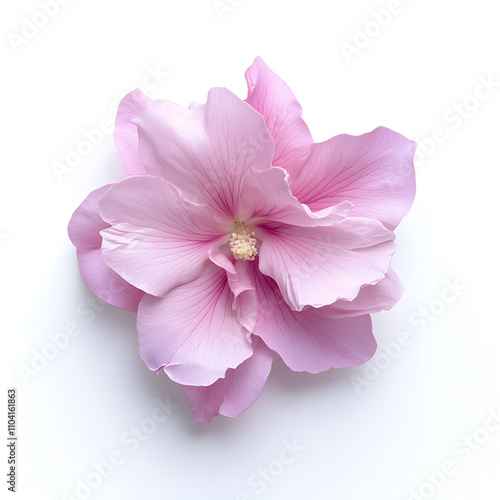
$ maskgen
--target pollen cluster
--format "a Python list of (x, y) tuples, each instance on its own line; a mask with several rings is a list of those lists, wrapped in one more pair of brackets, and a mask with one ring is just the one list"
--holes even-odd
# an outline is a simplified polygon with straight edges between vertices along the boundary
[(232, 232), (229, 244), (235, 259), (250, 261), (254, 260), (257, 254), (255, 232), (249, 232), (242, 222), (237, 221), (233, 232)]

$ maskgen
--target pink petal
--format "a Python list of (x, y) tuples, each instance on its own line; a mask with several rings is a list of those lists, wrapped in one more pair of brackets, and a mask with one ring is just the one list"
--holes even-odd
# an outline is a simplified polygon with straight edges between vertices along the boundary
[(98, 201), (112, 185), (109, 184), (91, 192), (74, 213), (69, 224), (68, 231), (72, 243), (76, 246), (81, 276), (90, 290), (101, 299), (113, 305), (129, 311), (136, 312), (140, 301), (144, 295), (143, 291), (139, 290), (125, 281), (104, 263), (101, 250), (102, 237), (100, 231), (110, 226), (100, 216), (97, 207)]
[(378, 312), (382, 310), (389, 310), (396, 304), (403, 295), (404, 289), (398, 277), (392, 268), (389, 268), (387, 275), (377, 283), (373, 285), (367, 285), (362, 287), (358, 296), (351, 301), (340, 300), (334, 303), (330, 306), (323, 308), (330, 315), (336, 317), (346, 317)]
[(163, 177), (176, 186), (190, 199), (208, 204), (212, 210), (225, 220), (234, 220), (241, 194), (241, 187), (250, 169), (263, 170), (270, 167), (274, 149), (273, 142), (266, 128), (263, 118), (250, 106), (226, 89), (216, 88), (210, 91), (205, 105), (193, 104), (187, 109), (168, 101), (156, 101), (135, 120), (139, 129), (139, 146), (141, 157), (148, 173)]
[(246, 100), (251, 106), (264, 116), (267, 126), (275, 143), (275, 153), (273, 161), (273, 165), (284, 168), (293, 177), (298, 174), (310, 153), (310, 149), (313, 143), (313, 139), (307, 126), (302, 117), (302, 108), (286, 83), (273, 72), (269, 68), (259, 56), (245, 74), (248, 86), (248, 96)]
[(102, 255), (101, 248), (92, 249), (83, 249), (77, 249), (77, 254), (81, 275), (88, 288), (97, 296), (101, 299), (110, 304), (132, 312), (137, 312), (139, 304), (146, 292), (138, 289), (127, 282), (105, 264)]
[(119, 106), (115, 123), (114, 139), (118, 150), (124, 162), (128, 175), (144, 175), (146, 173), (139, 156), (138, 134), (137, 127), (132, 120), (141, 114), (153, 102), (138, 89), (124, 96)]
[(301, 202), (306, 204), (314, 211), (320, 210), (347, 200), (355, 204), (351, 215), (378, 219), (389, 229), (393, 230), (410, 209), (415, 195), (415, 176), (413, 161), (416, 143), (384, 127), (380, 127), (371, 132), (360, 136), (340, 135), (322, 143), (313, 146), (311, 155), (304, 166), (300, 175), (291, 179), (292, 192)]
[(259, 252), (259, 270), (276, 280), (283, 296), (292, 309), (301, 311), (306, 305), (320, 307), (331, 304), (339, 299), (354, 300), (363, 285), (374, 284), (381, 280), (388, 271), (391, 258), (395, 250), (394, 234), (377, 221), (363, 218), (347, 218), (343, 222), (327, 227), (304, 228), (285, 225), (272, 227), (270, 224), (262, 237), (262, 242)]
[(109, 227), (109, 224), (103, 221), (97, 209), (98, 202), (113, 184), (108, 184), (92, 191), (75, 211), (69, 223), (68, 230), (68, 234), (74, 246), (78, 248), (84, 248), (91, 249), (100, 248), (102, 240), (100, 233), (101, 230)]
[(207, 386), (224, 377), (228, 368), (235, 368), (252, 355), (250, 332), (238, 323), (232, 308), (233, 296), (228, 284), (225, 271), (210, 262), (205, 266), (200, 277), (190, 282), (174, 288), (163, 299), (146, 295), (139, 305), (138, 320), (139, 343), (141, 356), (151, 369), (156, 371), (163, 368), (171, 379), (184, 385)]
[(240, 295), (244, 292), (250, 290), (255, 290), (253, 278), (249, 273), (247, 262), (240, 260), (235, 260), (228, 246), (225, 246), (222, 250), (219, 248), (214, 248), (210, 249), (209, 254), (210, 260), (215, 264), (226, 271), (228, 285), (233, 294), (234, 298), (232, 307), (236, 314), (237, 319), (247, 330), (252, 331), (257, 317), (257, 306), (255, 294), (245, 294), (245, 298), (241, 302)]
[(148, 176), (133, 176), (111, 187), (99, 202), (99, 210), (102, 218), (112, 226), (102, 231), (103, 240), (102, 249), (105, 262), (128, 282), (152, 295), (163, 296), (171, 289), (180, 284), (188, 282), (199, 276), (208, 261), (208, 252), (210, 247), (221, 243), (221, 238), (228, 237), (218, 227), (206, 207), (187, 201), (179, 190), (164, 180), (156, 177)]
[(244, 291), (255, 288), (254, 287), (248, 274), (246, 263), (243, 261), (234, 259), (228, 245), (224, 245), (222, 250), (219, 248), (214, 248), (210, 249), (209, 254), (210, 259), (212, 262), (226, 271), (229, 285), (236, 298)]
[(312, 373), (317, 373), (333, 368), (357, 366), (365, 362), (373, 356), (376, 346), (371, 329), (371, 320), (369, 315), (346, 318), (334, 318), (315, 308), (307, 308), (300, 312), (294, 311), (285, 303), (275, 282), (271, 279), (259, 273), (256, 265), (252, 263), (251, 268), (253, 272), (259, 304), (259, 316), (253, 332), (263, 339), (268, 347), (278, 353), (286, 364), (294, 371), (306, 371)]
[(243, 195), (239, 203), (239, 219), (252, 224), (257, 224), (262, 221), (277, 221), (298, 226), (308, 226), (329, 225), (333, 222), (340, 222), (348, 216), (352, 208), (352, 204), (346, 201), (318, 212), (313, 213), (308, 206), (301, 203), (293, 196), (288, 183), (288, 173), (280, 167), (273, 167), (265, 171), (253, 171), (244, 183), (242, 191)]
[(184, 386), (191, 408), (193, 420), (200, 423), (209, 423), (216, 415), (223, 415), (229, 417), (234, 417), (239, 415), (249, 408), (260, 396), (271, 369), (273, 354), (259, 337), (253, 336), (253, 355), (235, 369), (229, 369), (224, 377), (208, 387)]

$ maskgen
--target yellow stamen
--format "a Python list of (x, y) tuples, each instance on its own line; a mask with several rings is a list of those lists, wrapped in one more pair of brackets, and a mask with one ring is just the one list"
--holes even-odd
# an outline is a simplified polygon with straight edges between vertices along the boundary
[(256, 246), (257, 240), (255, 237), (255, 232), (250, 233), (241, 221), (236, 221), (235, 226), (230, 239), (229, 244), (235, 259), (244, 260), (249, 260), (253, 261), (257, 252)]

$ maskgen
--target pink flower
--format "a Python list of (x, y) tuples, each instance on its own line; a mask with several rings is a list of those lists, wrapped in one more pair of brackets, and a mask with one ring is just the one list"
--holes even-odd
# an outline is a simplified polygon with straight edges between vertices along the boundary
[(395, 247), (393, 230), (410, 208), (415, 189), (412, 159), (416, 144), (383, 127), (361, 137), (339, 136), (320, 144), (313, 143), (297, 102), (287, 86), (258, 58), (246, 74), (250, 92), (246, 103), (225, 89), (211, 89), (205, 106), (195, 103), (186, 109), (166, 100), (150, 101), (137, 90), (124, 98), (118, 111), (114, 138), (130, 177), (92, 192), (73, 215), (68, 231), (77, 251), (82, 277), (94, 294), (124, 309), (137, 311), (140, 354), (151, 370), (164, 370), (171, 379), (185, 386), (194, 420), (207, 423), (216, 415), (237, 416), (259, 397), (270, 370), (274, 350), (292, 370), (316, 373), (335, 367), (356, 366), (368, 360), (376, 349), (369, 313), (391, 308), (402, 295), (402, 286), (389, 266)]

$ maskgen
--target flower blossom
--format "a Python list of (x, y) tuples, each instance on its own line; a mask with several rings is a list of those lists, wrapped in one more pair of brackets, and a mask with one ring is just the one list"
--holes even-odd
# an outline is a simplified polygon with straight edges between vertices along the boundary
[(209, 90), (206, 104), (193, 103), (187, 109), (167, 100), (150, 100), (138, 90), (126, 95), (118, 110), (114, 138), (129, 176), (120, 182), (94, 190), (73, 214), (68, 233), (77, 250), (81, 274), (91, 291), (108, 303), (137, 313), (140, 355), (152, 371), (163, 370), (169, 378), (185, 387), (194, 420), (206, 424), (216, 415), (237, 416), (257, 400), (270, 373), (274, 352), (293, 370), (317, 373), (333, 368), (360, 365), (372, 357), (376, 348), (369, 314), (393, 307), (404, 291), (390, 264), (395, 248), (393, 231), (412, 205), (415, 189), (413, 162), (415, 143), (384, 127), (361, 136), (340, 135), (322, 143), (314, 143), (302, 116), (302, 110), (288, 86), (258, 58), (247, 72), (248, 94), (245, 102), (223, 87)]

